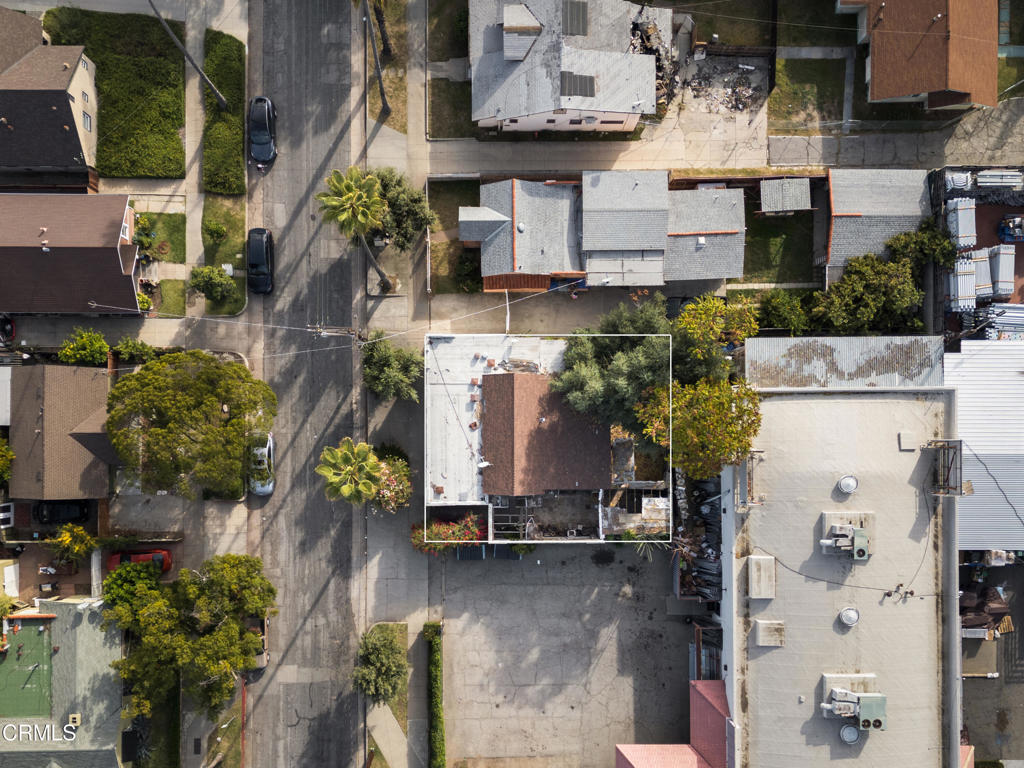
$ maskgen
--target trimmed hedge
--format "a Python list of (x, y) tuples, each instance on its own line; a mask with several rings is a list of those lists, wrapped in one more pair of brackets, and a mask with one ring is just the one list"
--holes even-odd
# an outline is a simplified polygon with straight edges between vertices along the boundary
[(223, 194), (244, 194), (246, 187), (244, 145), (244, 123), (247, 104), (245, 98), (245, 45), (233, 36), (207, 28), (205, 35), (205, 71), (229, 104), (227, 110), (221, 110), (210, 90), (204, 84), (205, 122), (203, 142), (202, 183), (204, 191)]
[(424, 623), (423, 634), (429, 645), (428, 679), (429, 721), (429, 768), (446, 768), (444, 715), (443, 700), (443, 676), (442, 631), (440, 623), (436, 622)]
[[(69, 7), (59, 7), (47, 11), (43, 23), (54, 45), (84, 45), (86, 56), (94, 62), (99, 103), (94, 126), (97, 136), (96, 169), (104, 177), (184, 178), (185, 174), (185, 153), (181, 132), (184, 126), (184, 57), (154, 17), (137, 14), (119, 14), (85, 10)], [(168, 21), (176, 35), (184, 42), (184, 25), (180, 22)]]

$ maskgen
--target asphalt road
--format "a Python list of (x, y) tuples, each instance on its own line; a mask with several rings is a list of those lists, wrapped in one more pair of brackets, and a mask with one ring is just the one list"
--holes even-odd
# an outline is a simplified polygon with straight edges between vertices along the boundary
[(322, 479), (312, 471), (322, 447), (353, 433), (352, 356), (348, 337), (315, 338), (305, 326), (353, 326), (353, 273), (355, 260), (335, 228), (322, 226), (313, 197), (332, 168), (346, 169), (350, 161), (350, 81), (349, 48), (350, 0), (256, 0), (250, 4), (250, 90), (268, 94), (277, 105), (280, 152), (276, 163), (263, 179), (250, 175), (250, 226), (262, 223), (274, 232), (276, 244), (275, 292), (263, 300), (264, 376), (280, 399), (274, 430), (277, 446), (277, 485), (274, 495), (263, 501), (250, 499), (250, 551), (258, 551), (278, 592), (279, 614), (271, 620), (271, 664), (261, 679), (250, 685), (246, 765), (259, 767), (356, 765), (360, 754), (359, 707), (350, 679), (359, 619), (353, 602), (352, 575), (359, 572), (354, 550), (362, 553), (361, 513), (355, 521), (350, 505), (325, 500)]

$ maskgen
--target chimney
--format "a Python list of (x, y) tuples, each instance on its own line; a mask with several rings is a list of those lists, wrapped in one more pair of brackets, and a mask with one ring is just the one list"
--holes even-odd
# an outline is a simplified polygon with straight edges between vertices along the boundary
[(62, 67), (65, 71), (69, 69), (70, 68), (70, 64), (67, 62), (63, 62)]
[(45, 226), (41, 226), (40, 229), (40, 235), (44, 234), (47, 232), (48, 228)]

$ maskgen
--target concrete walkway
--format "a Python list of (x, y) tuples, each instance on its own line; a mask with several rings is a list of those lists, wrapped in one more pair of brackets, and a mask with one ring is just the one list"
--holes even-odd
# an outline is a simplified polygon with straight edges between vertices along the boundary
[(842, 133), (849, 134), (852, 118), (856, 68), (855, 64), (856, 48), (847, 46), (840, 47), (834, 46), (779, 46), (776, 55), (778, 59), (845, 59), (843, 114)]

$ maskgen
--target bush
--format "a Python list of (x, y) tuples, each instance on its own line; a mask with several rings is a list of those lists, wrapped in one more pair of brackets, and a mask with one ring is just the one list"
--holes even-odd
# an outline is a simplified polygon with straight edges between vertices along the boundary
[(942, 268), (953, 268), (957, 255), (956, 250), (948, 236), (939, 231), (932, 220), (926, 219), (920, 225), (918, 231), (902, 233), (891, 238), (885, 243), (892, 259), (909, 259), (914, 269), (915, 275), (919, 275), (923, 266), (929, 262), (933, 262)]
[(468, 514), (458, 522), (441, 522), (437, 521), (429, 523), (424, 534), (424, 527), (420, 525), (413, 525), (410, 539), (413, 547), (419, 551), (427, 554), (438, 555), (453, 547), (460, 546), (463, 542), (482, 541), (486, 535), (486, 530), (484, 520), (476, 515)]
[(382, 703), (398, 694), (407, 682), (408, 671), (407, 660), (407, 650), (395, 633), (376, 627), (365, 633), (360, 641), (357, 664), (353, 673), (353, 679), (357, 689), (375, 703)]
[(94, 538), (81, 526), (72, 523), (68, 523), (61, 526), (56, 537), (47, 542), (53, 551), (56, 560), (61, 563), (78, 563), (90, 554), (97, 546)]
[(387, 340), (383, 331), (376, 331), (370, 335), (369, 342), (361, 346), (363, 369), (363, 381), (366, 387), (378, 397), (384, 399), (400, 398), (418, 402), (419, 398), (416, 386), (422, 375), (423, 365), (423, 358), (420, 354), (397, 347)]
[(371, 232), (372, 236), (389, 238), (399, 251), (407, 251), (428, 228), (437, 224), (437, 215), (429, 208), (424, 190), (411, 187), (407, 177), (394, 169), (388, 167), (373, 170), (373, 174), (380, 181), (380, 194), (387, 204), (387, 209), (382, 219), (381, 229)]
[(412, 496), (412, 488), (410, 468), (407, 462), (401, 459), (393, 458), (388, 460), (381, 460), (382, 466), (381, 478), (375, 499), (378, 506), (385, 511), (394, 513), (400, 508), (407, 506)]
[(429, 768), (446, 768), (446, 745), (444, 720), (442, 630), (439, 622), (426, 622), (423, 628), (424, 637), (428, 643), (429, 659), (428, 664), (429, 746)]
[(152, 301), (149, 296), (141, 292), (137, 292), (137, 298), (140, 311), (148, 311), (152, 309)]
[(918, 331), (924, 326), (919, 315), (924, 294), (915, 284), (911, 259), (884, 261), (872, 253), (849, 260), (840, 280), (823, 293), (816, 293), (811, 318), (825, 330), (838, 335), (895, 334)]
[(188, 285), (189, 289), (195, 289), (212, 301), (225, 301), (235, 298), (237, 294), (237, 289), (234, 280), (222, 268), (214, 266), (193, 267)]
[(808, 320), (799, 298), (791, 292), (784, 289), (775, 288), (765, 294), (761, 299), (758, 322), (761, 328), (778, 328), (788, 330), (791, 336), (801, 334), (807, 329)]
[(209, 240), (216, 242), (221, 242), (227, 235), (227, 227), (221, 222), (204, 218), (202, 225), (202, 230)]
[(10, 480), (11, 472), (11, 466), (15, 456), (6, 439), (0, 436), (0, 485), (4, 485)]
[(244, 136), (245, 103), (245, 48), (242, 42), (230, 35), (207, 28), (205, 38), (205, 70), (227, 102), (227, 110), (222, 110), (209, 89), (204, 89), (206, 117), (203, 141), (203, 191), (225, 194), (243, 194), (246, 188)]
[(65, 339), (58, 354), (58, 358), (61, 362), (74, 365), (101, 366), (106, 364), (109, 346), (101, 333), (92, 329), (83, 329), (76, 326), (71, 336)]
[(135, 230), (149, 232), (152, 230), (152, 223), (150, 218), (145, 214), (137, 214)]
[(455, 270), (455, 280), (457, 288), (461, 291), (471, 293), (481, 292), (483, 288), (483, 280), (481, 272), (480, 256), (478, 251), (470, 251), (464, 250), (458, 255)]
[(406, 451), (396, 444), (390, 443), (382, 443), (374, 449), (375, 455), (382, 461), (386, 461), (394, 459), (402, 461), (409, 465), (409, 457)]
[(126, 336), (121, 339), (113, 349), (121, 361), (136, 363), (146, 363), (154, 359), (157, 355), (157, 350), (153, 347), (143, 341)]

